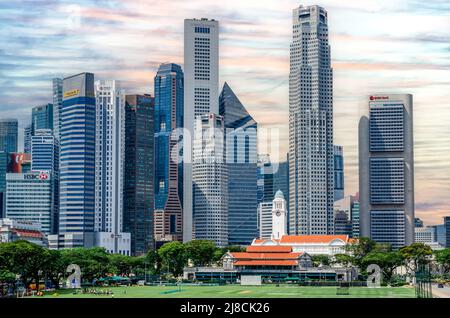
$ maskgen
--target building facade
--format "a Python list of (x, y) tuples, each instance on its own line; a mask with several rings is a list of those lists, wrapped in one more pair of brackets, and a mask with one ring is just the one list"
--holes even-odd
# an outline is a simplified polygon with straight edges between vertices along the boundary
[(53, 104), (53, 132), (54, 136), (59, 143), (60, 136), (61, 122), (61, 113), (63, 98), (63, 80), (60, 78), (53, 78), (52, 81)]
[(18, 150), (18, 123), (17, 119), (10, 119), (6, 118), (4, 119), (0, 119), (0, 151), (4, 151), (8, 153), (17, 152)]
[(32, 125), (30, 124), (24, 128), (24, 149), (24, 153), (31, 153), (31, 148), (32, 130)]
[(390, 243), (395, 249), (414, 243), (414, 168), (413, 145), (413, 112), (412, 95), (408, 94), (388, 95), (371, 95), (359, 123), (359, 168), (360, 224), (361, 236), (368, 237), (380, 243)]
[(5, 206), (6, 186), (6, 175), (8, 167), (8, 153), (4, 151), (0, 151), (0, 218), (3, 218), (5, 213)]
[(334, 145), (333, 150), (334, 148), (334, 201), (344, 198), (344, 163), (343, 148), (342, 146)]
[(31, 132), (31, 135), (34, 136), (36, 132), (36, 130), (41, 129), (48, 129), (53, 130), (53, 104), (49, 103), (41, 105), (32, 108)]
[(183, 121), (184, 105), (183, 101), (184, 87), (184, 77), (182, 69), (179, 65), (171, 63), (167, 63), (160, 66), (154, 80), (155, 90), (155, 127), (154, 131), (155, 145), (155, 211), (158, 210), (158, 214), (162, 213), (165, 220), (163, 230), (160, 234), (164, 237), (169, 235), (176, 240), (182, 241), (183, 221), (183, 165), (179, 163), (179, 155), (180, 151), (179, 146), (181, 134), (180, 133), (184, 123)]
[(283, 194), (281, 190), (278, 190), (275, 195), (272, 205), (272, 233), (271, 238), (276, 240), (281, 239), (282, 236), (287, 235), (287, 216), (286, 201)]
[(21, 221), (27, 221), (40, 224), (42, 232), (47, 235), (52, 234), (53, 225), (54, 220), (52, 200), (52, 176), (50, 172), (33, 172), (31, 173), (7, 173), (6, 178), (6, 218)]
[(193, 159), (194, 215), (194, 239), (212, 240), (218, 247), (223, 247), (228, 245), (228, 179), (227, 166), (225, 161), (224, 132), (224, 120), (222, 116), (210, 113), (198, 116), (196, 120), (193, 155)]
[(154, 100), (152, 96), (145, 94), (143, 95), (126, 95), (125, 116), (125, 137), (124, 192), (124, 210), (123, 214), (124, 218), (124, 232), (131, 233), (131, 255), (143, 255), (154, 246), (153, 241), (154, 181), (154, 144), (153, 140), (154, 132)]
[(289, 195), (290, 233), (294, 235), (321, 234), (333, 234), (333, 217), (334, 187), (333, 142), (333, 76), (330, 64), (330, 47), (328, 41), (328, 35), (327, 12), (319, 6), (301, 6), (293, 10), (293, 32), (290, 53), (289, 98), (289, 173), (290, 191)]
[(63, 79), (63, 101), (61, 110), (60, 151), (60, 175), (59, 235), (49, 238), (49, 243), (54, 248), (89, 247), (94, 246), (95, 185), (95, 146), (96, 114), (94, 84), (94, 73), (82, 73)]
[(258, 223), (257, 210), (258, 206), (257, 199), (257, 123), (248, 112), (227, 83), (225, 83), (219, 98), (219, 109), (220, 115), (225, 119), (225, 128), (226, 160), (228, 175), (228, 241), (230, 245), (249, 245), (257, 234)]
[(186, 19), (184, 22), (184, 76), (185, 80), (184, 95), (184, 128), (186, 132), (183, 138), (183, 159), (184, 165), (183, 172), (184, 176), (183, 205), (183, 241), (190, 241), (193, 237), (193, 167), (192, 160), (193, 138), (195, 138), (194, 127), (197, 116), (210, 113), (219, 114), (219, 85), (218, 81), (219, 77), (219, 25), (218, 21), (203, 18), (201, 19)]
[(42, 247), (47, 247), (47, 239), (45, 234), (41, 230), (41, 225), (27, 220), (15, 220), (6, 218), (0, 219), (0, 243), (4, 243), (13, 242), (20, 240), (25, 240), (32, 243), (36, 244)]
[(123, 231), (123, 191), (125, 148), (125, 94), (118, 81), (112, 80), (95, 81), (96, 114), (95, 187), (95, 246), (104, 247), (108, 252), (126, 255), (131, 255), (130, 246), (130, 234)]
[(450, 247), (450, 216), (446, 216), (445, 218), (444, 216), (444, 220), (445, 238), (445, 247)]
[(261, 202), (260, 204), (259, 202), (258, 213), (259, 237), (263, 239), (270, 239), (272, 234), (272, 214), (273, 202)]

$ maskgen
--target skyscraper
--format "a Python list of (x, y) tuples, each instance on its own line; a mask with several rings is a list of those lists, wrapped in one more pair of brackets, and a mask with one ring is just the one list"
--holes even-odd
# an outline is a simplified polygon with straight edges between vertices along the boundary
[(41, 105), (32, 108), (31, 132), (32, 136), (34, 136), (37, 129), (49, 129), (53, 130), (53, 104), (49, 103)]
[(53, 133), (57, 141), (59, 141), (60, 137), (61, 119), (60, 121), (63, 96), (63, 80), (60, 78), (53, 78), (52, 82), (53, 102)]
[(195, 131), (196, 135), (194, 139), (193, 160), (194, 216), (193, 214), (194, 223), (195, 239), (212, 240), (218, 247), (223, 247), (228, 245), (228, 182), (227, 165), (225, 161), (224, 140), (224, 122), (223, 117), (215, 114), (204, 114), (196, 118)]
[(168, 63), (160, 66), (154, 80), (155, 90), (155, 132), (154, 136), (155, 140), (155, 210), (162, 214), (164, 227), (161, 235), (167, 238), (169, 236), (175, 240), (183, 240), (182, 230), (183, 212), (182, 201), (183, 181), (183, 166), (178, 161), (179, 150), (178, 145), (181, 133), (175, 130), (183, 127), (183, 108), (184, 78), (182, 70), (178, 64)]
[(6, 217), (15, 220), (22, 220), (31, 221), (35, 223), (39, 223), (43, 232), (47, 235), (51, 234), (54, 227), (53, 223), (54, 219), (52, 204), (52, 177), (50, 172), (33, 172), (29, 173), (7, 173), (6, 178)]
[(75, 247), (88, 247), (93, 246), (94, 242), (95, 177), (95, 147), (96, 113), (94, 87), (94, 73), (82, 73), (63, 79), (63, 101), (61, 110), (60, 151), (60, 198), (59, 237), (49, 237), (49, 245), (66, 248)]
[(123, 233), (123, 193), (125, 133), (125, 93), (116, 80), (101, 80), (95, 82), (96, 114), (95, 163), (95, 246), (103, 247), (109, 252), (130, 255), (130, 233)]
[(31, 165), (31, 171), (38, 172), (47, 172), (51, 177), (51, 205), (52, 227), (50, 230), (52, 234), (56, 234), (57, 232), (59, 209), (59, 159), (58, 155), (59, 146), (57, 141), (53, 135), (51, 129), (37, 129), (34, 136), (32, 136)]
[(124, 213), (123, 211), (124, 232), (131, 233), (131, 255), (141, 255), (146, 253), (149, 249), (153, 247), (153, 222), (154, 200), (154, 144), (153, 140), (154, 132), (154, 98), (146, 94), (144, 95), (126, 95), (125, 116), (125, 148), (124, 181)]
[(359, 168), (360, 224), (361, 236), (369, 237), (378, 242), (391, 244), (393, 248), (397, 248), (414, 243), (414, 169), (413, 146), (413, 112), (412, 95), (406, 94), (386, 95), (371, 95), (359, 123)]
[(258, 206), (257, 201), (257, 123), (248, 112), (234, 93), (227, 83), (225, 83), (219, 99), (220, 115), (224, 117), (226, 131), (225, 135), (226, 143), (226, 160), (228, 175), (228, 241), (230, 245), (249, 245), (257, 235), (258, 222), (257, 211)]
[(333, 77), (330, 62), (330, 48), (328, 41), (327, 11), (318, 6), (301, 6), (293, 10), (293, 33), (290, 51), (289, 106), (289, 175), (290, 189), (289, 197), (290, 235), (309, 234), (333, 234), (333, 228), (334, 174), (333, 161)]
[(5, 206), (6, 186), (6, 177), (8, 162), (8, 153), (0, 150), (0, 218), (3, 218), (5, 215)]
[(274, 176), (273, 169), (269, 154), (259, 154), (257, 162), (257, 200), (258, 204), (262, 202), (272, 202), (274, 194)]
[(208, 113), (219, 114), (219, 108), (218, 104), (219, 90), (218, 84), (219, 74), (219, 25), (218, 21), (203, 18), (201, 19), (186, 19), (184, 22), (184, 76), (185, 80), (184, 95), (184, 129), (191, 135), (183, 137), (183, 157), (184, 162), (183, 179), (183, 241), (190, 241), (193, 236), (193, 224), (192, 220), (193, 212), (193, 193), (192, 182), (193, 178), (192, 153), (194, 133), (194, 123), (197, 116)]
[(32, 126), (33, 125), (29, 124), (24, 128), (24, 153), (31, 153), (31, 148), (32, 130)]
[(8, 153), (17, 152), (18, 144), (18, 123), (17, 119), (0, 119), (0, 151), (5, 151)]
[(340, 199), (344, 198), (344, 163), (343, 148), (342, 146), (334, 145), (334, 197), (334, 201), (340, 200)]
[(31, 159), (31, 170), (36, 171), (48, 171), (55, 172), (58, 168), (57, 144), (51, 130), (49, 129), (37, 129), (34, 136), (32, 136)]
[(445, 247), (450, 247), (450, 216), (445, 216), (444, 219), (445, 237)]

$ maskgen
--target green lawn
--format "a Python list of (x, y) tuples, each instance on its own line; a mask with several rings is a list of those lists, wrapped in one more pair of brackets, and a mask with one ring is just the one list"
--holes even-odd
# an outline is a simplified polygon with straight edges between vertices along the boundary
[[(227, 286), (182, 286), (179, 292), (179, 287), (173, 286), (148, 286), (114, 287), (112, 288), (114, 295), (73, 294), (71, 290), (60, 290), (56, 296), (53, 292), (45, 293), (44, 297), (61, 298), (135, 298), (241, 298), (342, 298), (411, 298), (415, 297), (415, 293), (414, 288), (408, 287), (397, 287), (393, 288), (385, 287), (377, 288), (355, 287), (349, 288), (349, 295), (336, 295), (337, 287), (300, 287), (292, 285), (282, 285), (278, 287), (274, 285), (252, 286), (229, 285)], [(107, 288), (96, 288), (98, 290)]]

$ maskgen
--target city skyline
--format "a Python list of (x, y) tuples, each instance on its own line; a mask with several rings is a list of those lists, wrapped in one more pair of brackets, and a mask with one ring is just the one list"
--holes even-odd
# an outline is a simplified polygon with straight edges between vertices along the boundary
[[(31, 107), (52, 101), (51, 77), (62, 77), (84, 71), (96, 73), (96, 79), (121, 79), (129, 93), (153, 93), (153, 78), (160, 63), (167, 61), (183, 65), (183, 18), (204, 17), (220, 20), (220, 52), (221, 74), (219, 87), (227, 80), (260, 126), (281, 128), (281, 155), (287, 151), (288, 94), (289, 46), (291, 31), (291, 9), (301, 4), (308, 5), (317, 3), (313, 1), (263, 1), (229, 2), (229, 6), (207, 5), (201, 1), (190, 2), (191, 10), (184, 3), (151, 1), (139, 6), (133, 0), (121, 5), (113, 1), (84, 1), (71, 12), (79, 12), (83, 22), (77, 35), (72, 36), (72, 30), (61, 17), (57, 18), (50, 11), (69, 13), (66, 2), (43, 1), (39, 27), (26, 19), (20, 19), (2, 28), (2, 32), (21, 31), (22, 37), (14, 37), (3, 34), (4, 48), (0, 53), (5, 63), (1, 66), (4, 91), (0, 93), (0, 118), (17, 117), (19, 121), (19, 139), (21, 145), (23, 129), (29, 120)], [(346, 195), (355, 193), (358, 187), (357, 152), (357, 124), (368, 93), (413, 93), (415, 100), (415, 167), (416, 215), (429, 224), (438, 224), (450, 209), (448, 199), (450, 192), (450, 156), (450, 109), (446, 109), (450, 95), (446, 88), (450, 83), (445, 76), (450, 67), (445, 61), (450, 55), (446, 30), (450, 24), (450, 6), (436, 0), (436, 7), (415, 1), (400, 1), (395, 4), (377, 1), (353, 2), (337, 5), (337, 1), (316, 1), (326, 8), (330, 17), (330, 44), (333, 50), (331, 63), (334, 70), (334, 102), (335, 144), (343, 145), (345, 155)], [(17, 8), (12, 4), (1, 4), (3, 23), (9, 24), (18, 13), (21, 18), (30, 17), (24, 7)], [(383, 26), (376, 23), (379, 15), (383, 15)], [(110, 32), (112, 27), (121, 32)], [(359, 22), (358, 29), (352, 26)], [(434, 112), (428, 111), (432, 105)], [(150, 12), (145, 15), (137, 12)], [(30, 89), (37, 93), (30, 94)]]

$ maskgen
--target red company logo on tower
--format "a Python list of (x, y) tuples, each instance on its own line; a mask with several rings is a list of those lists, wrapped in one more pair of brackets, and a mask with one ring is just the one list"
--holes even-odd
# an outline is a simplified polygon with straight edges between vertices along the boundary
[(41, 172), (39, 175), (39, 179), (42, 180), (47, 180), (48, 178), (48, 174), (44, 172)]
[(374, 95), (370, 96), (369, 98), (371, 101), (374, 100), (386, 100), (390, 98), (387, 96), (372, 96)]

